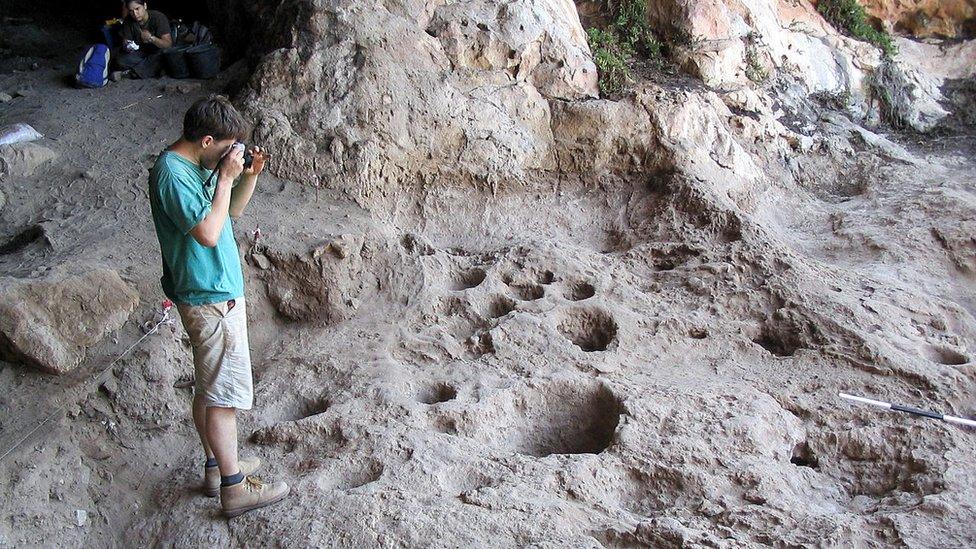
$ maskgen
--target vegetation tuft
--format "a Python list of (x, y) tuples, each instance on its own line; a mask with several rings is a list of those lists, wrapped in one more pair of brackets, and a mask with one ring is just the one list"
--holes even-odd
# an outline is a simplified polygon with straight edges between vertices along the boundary
[(611, 23), (603, 29), (593, 27), (587, 30), (588, 41), (599, 76), (599, 87), (602, 95), (607, 95), (619, 92), (627, 82), (631, 80), (631, 72), (628, 61), (638, 56), (659, 65), (663, 59), (662, 44), (655, 36), (646, 20), (646, 0), (621, 0), (610, 5)]
[(818, 0), (818, 11), (836, 28), (857, 39), (869, 42), (881, 48), (887, 57), (892, 57), (897, 53), (897, 49), (890, 35), (885, 31), (874, 28), (867, 20), (867, 15), (864, 7), (859, 4), (857, 0)]

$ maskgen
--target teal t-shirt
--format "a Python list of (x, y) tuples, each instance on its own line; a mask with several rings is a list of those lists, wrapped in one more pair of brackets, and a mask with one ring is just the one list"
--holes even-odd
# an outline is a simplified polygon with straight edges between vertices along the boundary
[(244, 295), (243, 273), (230, 217), (226, 220), (216, 246), (212, 248), (201, 245), (189, 232), (209, 214), (216, 182), (212, 181), (209, 189), (203, 186), (211, 171), (201, 167), (174, 152), (164, 151), (158, 158), (150, 173), (149, 192), (152, 214), (161, 251), (163, 274), (161, 282), (165, 295), (175, 302), (197, 305), (213, 303), (239, 298)]

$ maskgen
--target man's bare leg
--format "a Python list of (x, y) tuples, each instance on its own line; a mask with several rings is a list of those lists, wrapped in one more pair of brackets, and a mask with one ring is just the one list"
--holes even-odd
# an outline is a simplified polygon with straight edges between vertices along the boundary
[(215, 458), (214, 454), (209, 444), (206, 432), (207, 428), (206, 425), (207, 409), (204, 399), (200, 396), (195, 396), (193, 400), (192, 411), (193, 420), (205, 452), (207, 459)]
[(206, 432), (207, 440), (218, 462), (218, 467), (222, 476), (232, 476), (240, 472), (238, 460), (238, 445), (236, 423), (236, 408), (210, 407), (206, 408)]

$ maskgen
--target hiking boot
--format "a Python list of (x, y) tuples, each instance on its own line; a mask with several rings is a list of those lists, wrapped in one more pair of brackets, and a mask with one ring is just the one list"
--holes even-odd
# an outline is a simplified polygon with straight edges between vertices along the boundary
[(283, 500), (290, 492), (290, 487), (284, 482), (276, 482), (272, 484), (265, 484), (256, 477), (247, 475), (242, 482), (229, 486), (221, 486), (220, 491), (222, 508), (224, 516), (229, 518), (237, 516), (249, 511), (270, 505)]
[[(221, 477), (218, 467), (216, 465), (211, 467), (205, 467), (204, 490), (204, 494), (208, 497), (214, 497), (218, 496), (220, 491)], [(239, 464), (240, 472), (245, 475), (253, 474), (261, 465), (260, 457), (255, 456), (239, 459)]]

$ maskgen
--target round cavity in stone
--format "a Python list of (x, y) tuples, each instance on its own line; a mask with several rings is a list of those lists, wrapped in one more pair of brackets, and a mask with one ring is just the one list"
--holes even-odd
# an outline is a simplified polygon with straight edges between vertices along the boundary
[(794, 465), (813, 468), (817, 468), (819, 462), (806, 442), (803, 442), (798, 444), (794, 447), (790, 461)]
[(559, 324), (558, 329), (562, 335), (584, 351), (588, 352), (605, 351), (615, 339), (617, 335), (618, 327), (613, 318), (604, 311), (597, 309), (574, 309), (567, 314), (563, 321)]
[(470, 351), (475, 358), (495, 353), (493, 338), (490, 332), (483, 332), (470, 338), (469, 337), (468, 345)]
[(504, 296), (495, 296), (489, 304), (488, 313), (491, 318), (500, 318), (515, 310), (516, 306), (515, 301), (508, 297)]
[(762, 328), (758, 336), (753, 341), (775, 356), (784, 357), (789, 357), (793, 355), (804, 346), (795, 335), (783, 330), (775, 330), (768, 325)]
[(367, 459), (359, 461), (350, 461), (326, 463), (322, 465), (316, 483), (319, 488), (327, 491), (336, 490), (350, 490), (364, 486), (380, 480), (384, 471), (384, 467), (382, 463), (374, 459)]
[(518, 286), (510, 286), (516, 294), (517, 298), (523, 301), (532, 301), (540, 299), (545, 296), (545, 290), (543, 286), (537, 285), (520, 285)]
[(419, 402), (430, 405), (450, 401), (457, 397), (457, 392), (455, 388), (445, 383), (435, 383), (424, 387), (418, 392), (417, 399)]
[(543, 285), (547, 285), (552, 284), (555, 280), (555, 274), (549, 270), (541, 272), (538, 278), (538, 283)]
[(456, 291), (461, 291), (473, 288), (479, 286), (486, 278), (487, 274), (483, 269), (477, 268), (473, 268), (461, 273), (454, 279), (452, 289)]
[(319, 398), (315, 399), (310, 399), (303, 402), (299, 410), (298, 419), (302, 419), (323, 413), (330, 407), (330, 402), (324, 398)]
[(707, 329), (700, 327), (692, 327), (689, 331), (689, 337), (696, 339), (704, 339), (708, 337), (708, 333)]
[(967, 364), (970, 360), (968, 357), (950, 348), (934, 346), (930, 346), (927, 350), (927, 357), (930, 361), (946, 365), (960, 365)]
[(515, 416), (513, 425), (502, 429), (502, 439), (507, 440), (506, 446), (518, 453), (539, 457), (544, 457), (553, 454), (599, 454), (611, 446), (623, 407), (619, 399), (604, 385), (555, 384), (548, 387), (540, 388), (541, 392), (526, 397), (524, 410)]
[(567, 297), (570, 301), (580, 301), (591, 298), (595, 295), (596, 291), (595, 287), (591, 284), (587, 282), (577, 282), (571, 289)]

